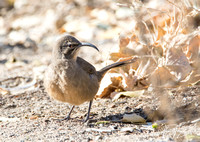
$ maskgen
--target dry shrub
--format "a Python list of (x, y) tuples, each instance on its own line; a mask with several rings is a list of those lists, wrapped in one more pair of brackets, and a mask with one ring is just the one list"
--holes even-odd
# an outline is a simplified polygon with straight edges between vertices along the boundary
[(133, 90), (145, 89), (149, 87), (172, 88), (182, 86), (188, 86), (197, 84), (200, 80), (200, 28), (198, 28), (199, 19), (195, 17), (200, 17), (200, 10), (196, 7), (200, 7), (200, 2), (186, 0), (182, 1), (175, 2), (169, 1), (162, 1), (162, 4), (154, 8), (147, 8), (151, 6), (152, 1), (145, 5), (139, 1), (135, 1), (131, 3), (123, 4), (123, 6), (127, 6), (133, 9), (134, 15), (135, 26), (133, 30), (126, 33), (120, 35), (119, 45), (120, 49), (118, 53), (111, 53), (111, 60), (115, 61), (120, 58), (132, 57), (137, 56), (141, 58), (138, 61), (131, 65), (130, 65), (128, 69), (124, 68), (119, 71), (123, 74), (123, 78), (125, 81), (125, 90)]

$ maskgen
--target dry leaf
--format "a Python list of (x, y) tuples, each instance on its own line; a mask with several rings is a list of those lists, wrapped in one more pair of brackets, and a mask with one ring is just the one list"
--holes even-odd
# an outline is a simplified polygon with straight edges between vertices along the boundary
[(38, 116), (37, 115), (29, 117), (30, 120), (33, 120), (38, 119)]
[(194, 59), (199, 58), (200, 44), (200, 35), (198, 35), (196, 36), (190, 40), (189, 46), (188, 47), (187, 56), (189, 59), (191, 61), (196, 60)]
[(131, 70), (129, 70), (129, 74), (128, 75), (124, 74), (124, 78), (126, 82), (127, 85), (126, 90), (133, 90), (133, 89), (135, 90), (147, 88), (150, 84), (149, 83), (147, 80), (149, 75), (155, 70), (157, 65), (156, 64), (154, 60), (152, 59), (146, 58), (142, 58), (141, 60), (136, 63), (139, 64), (135, 67), (137, 67), (135, 71), (135, 68), (131, 68)]
[(124, 88), (123, 83), (124, 85), (122, 76), (121, 74), (113, 73), (107, 73), (102, 80), (100, 86), (99, 90), (97, 94), (97, 97), (102, 98), (110, 98), (110, 94), (116, 90), (121, 91), (125, 90), (122, 88)]
[(170, 73), (174, 75), (175, 77), (174, 79), (178, 81), (180, 81), (186, 78), (190, 73), (192, 71), (192, 67), (191, 67), (189, 62), (186, 56), (182, 51), (183, 50), (174, 47), (170, 48), (167, 52), (165, 61), (165, 65), (170, 72)]
[(120, 48), (124, 48), (129, 44), (130, 40), (130, 38), (126, 37), (120, 36), (120, 41), (119, 46)]
[(180, 85), (184, 85), (182, 86), (189, 85), (194, 85), (198, 83), (199, 81), (200, 83), (200, 73), (196, 71), (192, 71), (185, 79), (180, 82)]
[(120, 120), (123, 122), (137, 123), (146, 123), (146, 120), (142, 117), (134, 113), (132, 114), (124, 114), (123, 118)]
[(124, 58), (129, 57), (129, 55), (122, 53), (111, 53), (110, 56), (110, 60), (116, 61), (120, 58)]
[(8, 95), (10, 92), (9, 91), (2, 88), (0, 88), (0, 94), (3, 95)]
[(159, 86), (162, 87), (175, 87), (177, 84), (177, 82), (175, 78), (169, 71), (166, 67), (162, 66), (164, 67), (160, 67), (156, 68), (156, 70), (150, 75), (148, 79), (149, 83), (153, 85), (155, 87)]
[(152, 51), (154, 52), (152, 52), (154, 56), (159, 57), (163, 57), (163, 48), (161, 44), (159, 43), (154, 43)]
[(134, 42), (138, 43), (139, 39), (137, 37), (135, 33), (133, 33), (130, 40), (132, 41), (130, 42)]
[(137, 78), (139, 79), (144, 77), (148, 75), (154, 71), (156, 69), (157, 65), (153, 59), (146, 58), (142, 58), (141, 62), (140, 62), (139, 66), (135, 72), (135, 76), (139, 77)]
[(132, 133), (134, 130), (134, 128), (130, 127), (126, 127), (124, 128), (123, 128), (119, 131), (124, 132), (128, 132)]
[(145, 45), (139, 44), (134, 43), (136, 42), (130, 42), (127, 47), (127, 48), (123, 50), (123, 53), (125, 53), (129, 55), (147, 55), (149, 51), (149, 47)]
[(111, 97), (113, 100), (114, 101), (118, 99), (122, 96), (131, 97), (138, 97), (144, 94), (145, 90), (138, 90), (136, 91), (132, 91), (118, 92), (114, 93), (116, 94), (111, 95)]
[(158, 26), (157, 33), (157, 40), (156, 38), (157, 41), (161, 39), (160, 38), (164, 36), (166, 32), (162, 27)]

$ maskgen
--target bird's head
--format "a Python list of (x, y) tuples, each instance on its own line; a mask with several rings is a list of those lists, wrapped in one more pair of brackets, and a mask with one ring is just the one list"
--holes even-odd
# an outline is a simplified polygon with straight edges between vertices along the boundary
[(58, 58), (71, 59), (76, 59), (77, 55), (78, 50), (79, 52), (80, 47), (87, 46), (92, 47), (98, 51), (99, 51), (97, 47), (94, 45), (90, 43), (82, 42), (78, 41), (75, 37), (68, 35), (64, 35), (66, 36), (61, 37), (58, 41), (56, 46), (53, 51), (54, 57)]

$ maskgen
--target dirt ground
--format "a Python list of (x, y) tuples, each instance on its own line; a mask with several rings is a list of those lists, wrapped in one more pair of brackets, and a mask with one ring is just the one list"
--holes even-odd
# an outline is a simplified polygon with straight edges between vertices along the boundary
[[(68, 121), (57, 121), (56, 119), (64, 118), (70, 110), (70, 105), (58, 102), (50, 98), (45, 91), (43, 85), (43, 81), (38, 78), (33, 85), (34, 75), (43, 76), (45, 68), (50, 61), (51, 51), (50, 50), (35, 53), (35, 51), (31, 49), (24, 49), (20, 47), (9, 48), (9, 51), (4, 50), (1, 53), (2, 56), (6, 54), (5, 52), (11, 52), (17, 55), (17, 61), (10, 63), (7, 61), (0, 66), (2, 71), (7, 74), (6, 78), (1, 73), (1, 86), (15, 88), (15, 90), (10, 90), (11, 93), (5, 94), (0, 96), (0, 108), (1, 112), (0, 117), (1, 119), (0, 140), (8, 142), (9, 141), (199, 141), (200, 127), (199, 117), (200, 115), (200, 87), (198, 86), (161, 90), (162, 89), (147, 91), (141, 96), (130, 98), (126, 97), (113, 101), (110, 99), (95, 99), (91, 111), (91, 120), (87, 123), (83, 123), (83, 120), (87, 112), (88, 107), (88, 103), (87, 103), (75, 108), (72, 114), (72, 119)], [(137, 124), (125, 123), (120, 121), (124, 113), (130, 113), (135, 112), (147, 120), (148, 124)], [(152, 121), (157, 122), (158, 126), (155, 130), (152, 127)], [(37, 63), (38, 57), (44, 64)], [(8, 68), (9, 64), (13, 65), (11, 69)], [(33, 84), (28, 87), (24, 87), (29, 84)], [(31, 61), (29, 58), (31, 54), (32, 56)], [(22, 89), (18, 87), (22, 85)]]

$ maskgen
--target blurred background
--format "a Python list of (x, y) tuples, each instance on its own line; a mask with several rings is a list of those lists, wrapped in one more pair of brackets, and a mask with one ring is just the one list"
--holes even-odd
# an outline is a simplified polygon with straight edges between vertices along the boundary
[[(105, 1), (87, 0), (76, 1), (70, 0), (51, 0), (53, 1), (46, 0), (42, 1), (36, 0), (0, 0), (0, 43), (1, 57), (0, 61), (4, 63), (13, 58), (20, 60), (25, 60), (28, 62), (33, 62), (36, 54), (38, 55), (42, 53), (40, 60), (45, 60), (43, 55), (50, 52), (57, 38), (61, 35), (66, 33), (75, 36), (80, 40), (90, 42), (97, 45), (100, 50), (105, 56), (102, 56), (94, 51), (90, 50), (89, 57), (85, 55), (85, 59), (89, 58), (90, 62), (95, 63), (110, 59), (109, 58), (110, 53), (119, 49), (118, 44), (119, 34), (127, 30), (130, 31), (133, 29), (133, 12), (125, 2), (125, 6), (118, 6), (118, 2), (110, 0)], [(34, 51), (32, 54), (28, 50)], [(48, 55), (47, 59), (50, 58)], [(83, 56), (82, 53), (79, 54)]]
[[(79, 1), (65, 0), (45, 0), (41, 1), (37, 0), (0, 0), (0, 61), (1, 73), (0, 78), (6, 78), (12, 76), (23, 75), (38, 76), (41, 80), (46, 67), (51, 62), (51, 51), (57, 39), (64, 34), (69, 34), (75, 36), (81, 41), (85, 41), (93, 43), (100, 49), (100, 53), (86, 48), (82, 49), (79, 55), (95, 65), (97, 69), (119, 59), (127, 57), (148, 55), (152, 56), (152, 59), (144, 59), (131, 68), (134, 72), (129, 69), (123, 71), (131, 76), (137, 76), (137, 79), (129, 79), (130, 84), (130, 88), (133, 88), (135, 82), (140, 79), (147, 78), (148, 86), (152, 83), (152, 78), (160, 78), (153, 82), (153, 86), (175, 86), (185, 79), (195, 77), (190, 77), (193, 65), (195, 69), (193, 76), (199, 74), (199, 56), (193, 53), (199, 50), (199, 33), (200, 17), (199, 10), (200, 2), (196, 0), (173, 1), (165, 0), (137, 0), (133, 1), (109, 0), (104, 1), (96, 0), (83, 0)], [(198, 82), (199, 78), (190, 80), (186, 84)], [(169, 74), (165, 78), (161, 77), (157, 72)], [(157, 70), (159, 66), (167, 67), (167, 70), (162, 68)], [(148, 75), (154, 71), (155, 74)], [(157, 82), (163, 82), (160, 84)]]

